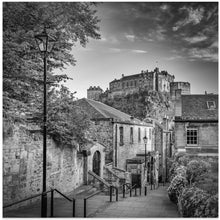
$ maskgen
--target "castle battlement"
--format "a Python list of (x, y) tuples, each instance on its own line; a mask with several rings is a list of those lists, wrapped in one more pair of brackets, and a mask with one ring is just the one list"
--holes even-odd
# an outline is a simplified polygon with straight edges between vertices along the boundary
[[(140, 88), (143, 88), (149, 90), (153, 90), (161, 92), (165, 92), (170, 93), (174, 98), (175, 94), (175, 90), (181, 89), (182, 90), (182, 94), (190, 94), (190, 84), (187, 82), (174, 82), (175, 76), (170, 74), (166, 71), (164, 70), (160, 71), (159, 68), (155, 68), (153, 71), (143, 70), (140, 73), (131, 75), (124, 75), (123, 73), (120, 79), (115, 79), (109, 83), (109, 90), (107, 90), (108, 95), (109, 97), (113, 97), (119, 95), (125, 95), (130, 94), (136, 92), (138, 92)], [(93, 86), (95, 87), (91, 86), (90, 87), (87, 91), (87, 98), (97, 100), (99, 100), (100, 95), (103, 94), (103, 90), (98, 86), (99, 87)], [(106, 96), (106, 91), (105, 94)]]

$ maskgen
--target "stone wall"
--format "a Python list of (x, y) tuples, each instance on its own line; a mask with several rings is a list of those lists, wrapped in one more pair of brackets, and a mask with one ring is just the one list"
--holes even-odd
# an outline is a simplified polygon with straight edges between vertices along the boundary
[[(176, 122), (175, 125), (175, 144), (178, 150), (179, 151), (183, 151), (189, 153), (206, 154), (213, 153), (217, 153), (218, 151), (218, 123), (209, 123), (211, 122), (203, 123), (193, 123), (185, 122), (179, 123), (181, 122)], [(186, 139), (187, 141), (186, 135), (186, 131), (187, 127), (194, 127), (198, 128), (198, 145), (193, 147), (194, 146), (187, 146)]]
[[(43, 144), (42, 135), (38, 134), (30, 134), (26, 129), (16, 125), (12, 136), (5, 139), (3, 143), (3, 201), (4, 205), (17, 201), (42, 192), (42, 146)], [(52, 140), (48, 138), (47, 155), (47, 190), (51, 187), (56, 188), (65, 194), (71, 191), (77, 187), (83, 184), (83, 158), (77, 158), (77, 152), (74, 148), (62, 147), (56, 145)]]

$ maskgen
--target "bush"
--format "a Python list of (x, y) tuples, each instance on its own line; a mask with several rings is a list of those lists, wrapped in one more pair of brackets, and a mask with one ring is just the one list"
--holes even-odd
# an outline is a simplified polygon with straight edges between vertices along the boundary
[(176, 175), (172, 180), (170, 185), (167, 190), (168, 191), (168, 195), (171, 201), (175, 203), (176, 204), (177, 204), (179, 195), (181, 195), (182, 191), (187, 184), (187, 181), (185, 176), (180, 175)]
[(199, 160), (193, 159), (195, 160), (191, 160), (188, 164), (187, 167), (186, 176), (187, 174), (187, 179), (191, 187), (192, 183), (193, 183), (200, 178), (206, 173), (208, 172), (208, 171), (211, 167), (209, 163), (205, 161), (201, 160)]
[(191, 188), (186, 188), (182, 190), (182, 194), (179, 196), (178, 201), (178, 208), (180, 213), (182, 217), (217, 217), (218, 215), (218, 199), (217, 195), (213, 196), (207, 193), (203, 190), (196, 187), (189, 187)]

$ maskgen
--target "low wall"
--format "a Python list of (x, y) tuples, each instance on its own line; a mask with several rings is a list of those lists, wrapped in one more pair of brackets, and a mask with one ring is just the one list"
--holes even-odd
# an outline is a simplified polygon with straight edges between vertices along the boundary
[[(31, 134), (20, 126), (15, 126), (12, 135), (3, 140), (3, 204), (5, 205), (42, 192), (42, 150), (43, 142), (42, 135), (35, 133)], [(57, 146), (49, 137), (47, 140), (47, 190), (51, 187), (56, 188), (65, 194), (73, 190), (77, 187), (83, 184), (83, 157), (77, 157), (77, 150), (73, 148), (61, 146)]]

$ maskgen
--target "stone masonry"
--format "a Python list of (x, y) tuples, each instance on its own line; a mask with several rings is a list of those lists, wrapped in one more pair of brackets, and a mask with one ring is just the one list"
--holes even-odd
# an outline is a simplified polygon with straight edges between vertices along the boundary
[[(31, 134), (21, 127), (15, 126), (13, 136), (4, 140), (3, 151), (3, 201), (4, 205), (23, 199), (41, 192), (42, 190), (42, 142), (42, 135), (38, 134)], [(66, 193), (71, 191), (83, 183), (83, 159), (77, 156), (77, 150), (73, 148), (58, 146), (50, 139), (48, 137), (47, 158), (47, 190), (51, 187), (56, 188), (62, 192)]]

